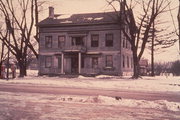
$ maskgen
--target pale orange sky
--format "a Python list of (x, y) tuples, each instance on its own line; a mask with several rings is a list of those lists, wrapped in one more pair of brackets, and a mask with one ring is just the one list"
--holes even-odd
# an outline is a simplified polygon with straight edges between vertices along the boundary
[[(110, 6), (109, 9), (105, 0), (48, 0), (51, 2), (46, 3), (46, 5), (44, 7), (45, 10), (41, 14), (41, 19), (43, 19), (47, 17), (48, 15), (48, 8), (49, 6), (53, 6), (55, 9), (55, 13), (60, 14), (70, 14), (81, 13), (85, 13), (102, 12), (113, 11), (113, 10)], [(167, 52), (164, 52), (160, 54), (156, 54), (155, 57), (155, 61), (173, 61), (179, 59), (180, 59), (180, 55), (178, 53), (178, 44), (175, 44), (174, 46), (165, 50)], [(172, 1), (171, 6), (173, 8), (178, 6), (178, 0), (170, 0)], [(163, 17), (169, 21), (171, 21), (170, 13), (168, 12), (161, 17)], [(178, 9), (176, 9), (172, 11), (172, 12), (174, 16), (174, 20), (176, 20), (177, 10)], [(145, 53), (144, 56), (146, 58), (150, 59), (150, 54)], [(172, 28), (173, 30), (174, 28), (172, 23), (169, 23)], [(116, 5), (117, 7), (118, 10), (118, 5)], [(177, 24), (177, 21), (176, 22)]]

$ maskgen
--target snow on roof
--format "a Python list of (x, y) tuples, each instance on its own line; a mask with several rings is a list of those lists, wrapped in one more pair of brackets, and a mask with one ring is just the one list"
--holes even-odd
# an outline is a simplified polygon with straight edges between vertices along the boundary
[(102, 17), (97, 17), (99, 18), (94, 18), (94, 20), (102, 20), (104, 18)]
[(67, 21), (62, 21), (59, 23), (72, 23), (72, 21), (71, 21), (65, 20)]
[(47, 18), (38, 23), (39, 26), (44, 25), (57, 25), (70, 23), (73, 24), (82, 24), (87, 23), (85, 24), (102, 23), (116, 23), (117, 16), (115, 12), (109, 12), (105, 13), (89, 13), (79, 14), (75, 14), (69, 15), (71, 14), (65, 15), (57, 15), (54, 19), (50, 18)]
[(84, 20), (90, 20), (90, 21), (94, 19), (91, 17), (86, 17), (88, 18), (84, 18)]

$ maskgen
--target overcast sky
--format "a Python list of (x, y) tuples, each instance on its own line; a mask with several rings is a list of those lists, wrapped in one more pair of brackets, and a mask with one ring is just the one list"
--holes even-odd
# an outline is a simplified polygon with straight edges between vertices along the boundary
[[(103, 12), (112, 11), (113, 9), (109, 7), (109, 9), (105, 0), (49, 0), (49, 1), (43, 8), (44, 10), (41, 14), (41, 18), (39, 19), (43, 19), (46, 18), (48, 15), (48, 8), (49, 6), (53, 6), (55, 10), (55, 14), (69, 14), (86, 13)], [(169, 48), (164, 52), (160, 54), (156, 54), (155, 62), (156, 61), (172, 61), (178, 59), (180, 59), (180, 55), (178, 53), (178, 44), (176, 44), (176, 45), (170, 48)], [(174, 8), (178, 6), (178, 0), (172, 0), (171, 7)], [(171, 21), (170, 13), (168, 11), (164, 16), (163, 14), (164, 19)], [(177, 10), (179, 9), (176, 9), (172, 11), (173, 16), (174, 14), (174, 18), (176, 21)], [(145, 53), (145, 57), (148, 58), (150, 58), (150, 55)], [(171, 26), (173, 30), (174, 28), (172, 24), (172, 23), (169, 23)], [(118, 10), (118, 5), (116, 5), (117, 7)]]

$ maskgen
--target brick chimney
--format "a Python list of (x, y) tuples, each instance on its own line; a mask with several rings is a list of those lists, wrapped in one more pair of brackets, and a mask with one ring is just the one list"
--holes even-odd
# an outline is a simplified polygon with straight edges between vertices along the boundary
[(54, 16), (54, 7), (49, 7), (49, 18), (52, 18), (53, 20)]
[(120, 3), (120, 11), (123, 12), (125, 11), (125, 5), (126, 3), (124, 1)]

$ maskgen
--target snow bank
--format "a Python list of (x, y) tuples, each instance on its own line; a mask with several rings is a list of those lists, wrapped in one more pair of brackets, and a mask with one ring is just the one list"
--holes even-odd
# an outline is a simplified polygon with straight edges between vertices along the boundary
[(144, 100), (140, 100), (124, 99), (120, 99), (118, 100), (112, 97), (102, 96), (91, 97), (93, 96), (89, 97), (85, 100), (83, 101), (86, 102), (95, 103), (99, 103), (107, 105), (117, 105), (129, 107), (133, 107), (146, 108), (163, 109), (166, 109), (170, 111), (180, 111), (180, 103), (173, 102), (169, 102), (165, 100), (148, 101)]
[(178, 102), (169, 102), (165, 100), (160, 100), (152, 101), (142, 100), (124, 99), (118, 99), (113, 97), (103, 96), (84, 96), (66, 95), (53, 95), (47, 94), (49, 95), (44, 94), (34, 93), (33, 94), (27, 93), (18, 93), (4, 92), (0, 92), (0, 98), (3, 99), (9, 98), (13, 99), (27, 101), (25, 100), (36, 102), (46, 103), (50, 102), (55, 103), (63, 102), (72, 103), (91, 104), (106, 105), (122, 106), (127, 107), (148, 108), (160, 110), (164, 110), (175, 111), (180, 112), (180, 103)]

